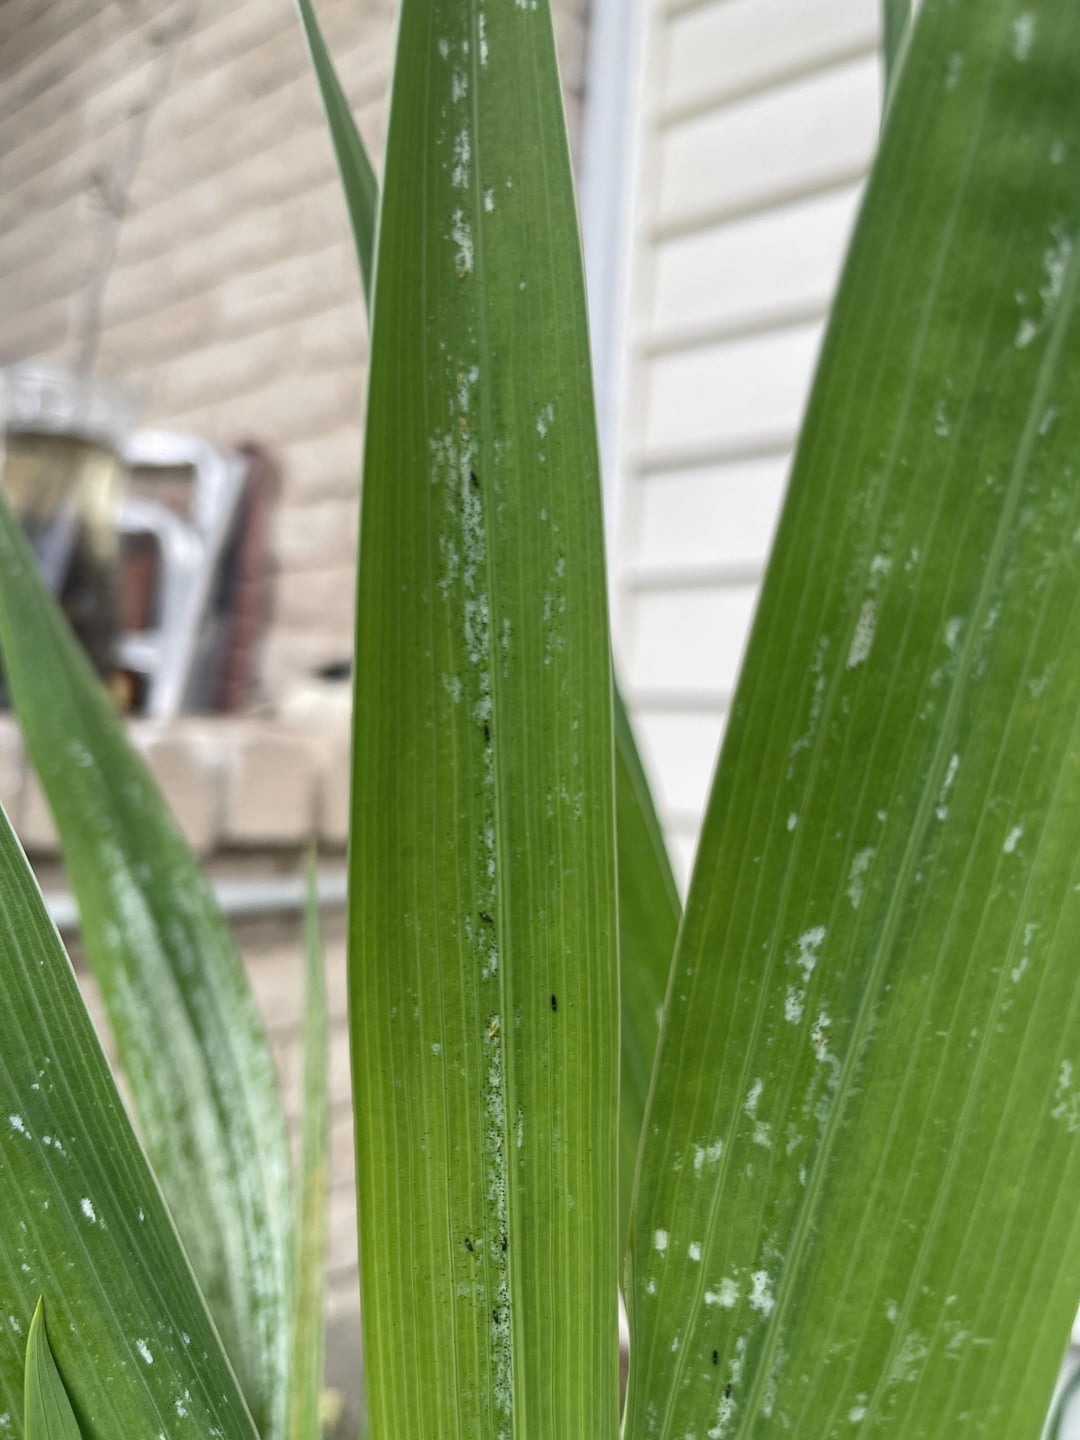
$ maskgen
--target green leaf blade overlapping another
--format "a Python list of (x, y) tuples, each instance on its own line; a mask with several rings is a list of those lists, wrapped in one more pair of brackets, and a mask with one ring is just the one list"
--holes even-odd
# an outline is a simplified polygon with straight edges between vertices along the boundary
[(1080, 970), (1080, 469), (1080, 310), (1080, 11), (1068, 5), (926, 1), (909, 40), (834, 313), (715, 782), (679, 942), (649, 1113), (632, 1243), (630, 1438), (695, 1433), (740, 1440), (773, 1434), (916, 1437), (966, 1433), (1008, 1440), (1039, 1436), (1080, 1288)]
[(270, 1052), (237, 951), (209, 886), (60, 612), (42, 585), (21, 531), (0, 497), (0, 639), (4, 668), (31, 758), (56, 820), (68, 876), (78, 902), (86, 951), (98, 979), (154, 1170), (260, 1430), (270, 1440), (283, 1434), (291, 1321), (291, 1203), (284, 1119)]
[(620, 1146), (620, 1239), (624, 1244), (629, 1231), (631, 1200), (641, 1135), (665, 994), (680, 917), (680, 903), (664, 840), (625, 705), (615, 689), (616, 797), (620, 956), (621, 1029)]
[[(85, 1440), (114, 1440), (118, 1436), (216, 1435), (226, 1440), (256, 1440), (256, 1432), (149, 1166), (131, 1127), (70, 966), (18, 843), (0, 813), (0, 1174), (0, 1407), (5, 1435), (20, 1436), (24, 1413), (27, 1346), (41, 1295), (46, 1297), (52, 1351)], [(35, 1350), (35, 1365), (47, 1358)]]
[(402, 8), (380, 221), (361, 530), (350, 896), (350, 981), (365, 1351), (373, 1440), (412, 1434), (462, 1440), (616, 1434), (618, 1418), (617, 1220), (618, 999), (611, 690), (599, 483), (581, 259), (548, 3), (480, 8), (457, 0), (406, 0)]
[(343, 89), (319, 27), (311, 0), (296, 0), (334, 148), (350, 217), (364, 291), (370, 305), (372, 294), (374, 258), (379, 197), (378, 184)]
[(30, 1328), (27, 1344), (25, 1372), (25, 1420), (24, 1427), (26, 1440), (82, 1440), (76, 1418), (50, 1348), (45, 1322), (43, 1301), (39, 1300)]

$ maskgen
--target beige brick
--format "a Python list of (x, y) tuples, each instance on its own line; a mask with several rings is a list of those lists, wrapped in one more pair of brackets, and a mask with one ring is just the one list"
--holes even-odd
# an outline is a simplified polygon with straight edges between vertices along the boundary
[(224, 837), (229, 844), (240, 846), (301, 846), (313, 836), (316, 792), (316, 773), (311, 747), (305, 739), (285, 733), (267, 732), (265, 725), (255, 720), (232, 727), (221, 737), (227, 746), (226, 765)]
[(280, 576), (275, 589), (275, 616), (284, 624), (296, 627), (319, 626), (350, 631), (354, 609), (355, 574), (352, 565), (335, 569), (323, 568), (296, 573), (286, 572)]
[(213, 849), (220, 832), (222, 777), (210, 736), (188, 733), (176, 725), (163, 729), (156, 726), (140, 735), (139, 742), (151, 772), (187, 841), (197, 853), (205, 854)]
[(283, 499), (291, 503), (347, 498), (358, 493), (362, 458), (362, 434), (359, 415), (320, 436), (314, 437), (299, 444), (287, 444), (278, 448), (277, 456), (281, 469)]
[(277, 508), (272, 519), (272, 548), (278, 566), (285, 572), (299, 572), (328, 567), (353, 567), (356, 555), (359, 505), (356, 497), (343, 500), (332, 500), (309, 505), (280, 504)]
[(348, 843), (350, 820), (350, 734), (346, 732), (328, 732), (320, 742), (320, 758), (317, 812), (319, 839), (325, 846), (343, 849)]

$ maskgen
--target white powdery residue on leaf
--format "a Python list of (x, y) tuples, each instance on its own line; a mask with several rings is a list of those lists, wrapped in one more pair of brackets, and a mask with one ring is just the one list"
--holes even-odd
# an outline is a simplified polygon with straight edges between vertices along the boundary
[(785, 1020), (791, 1024), (799, 1024), (803, 1017), (805, 1006), (805, 991), (797, 987), (789, 986), (785, 997), (784, 1012)]
[(949, 812), (947, 800), (948, 794), (954, 781), (960, 763), (958, 754), (954, 753), (950, 758), (948, 766), (939, 795), (935, 812), (938, 820), (944, 822), (948, 817)]
[(816, 926), (808, 929), (797, 939), (797, 953), (795, 957), (795, 963), (802, 971), (808, 981), (816, 967), (820, 951), (827, 934), (825, 926)]
[(798, 822), (798, 817), (796, 813), (792, 812), (788, 816), (786, 828), (789, 833), (794, 832)]
[(1010, 855), (1014, 853), (1024, 832), (1022, 825), (1015, 825), (1010, 830), (1003, 844), (1003, 852)]
[(705, 1146), (693, 1145), (693, 1167), (696, 1174), (701, 1174), (706, 1163), (714, 1166), (721, 1159), (724, 1148), (724, 1142), (721, 1138)]
[(489, 48), (488, 44), (485, 14), (481, 11), (478, 17), (478, 53), (481, 67), (486, 68), (489, 57)]
[(700, 1263), (702, 1256), (702, 1250), (700, 1242), (694, 1241), (689, 1244), (688, 1253), (690, 1260), (696, 1263)]
[(453, 143), (453, 155), (454, 161), (451, 176), (451, 183), (454, 188), (468, 189), (470, 177), (471, 149), (471, 142), (470, 131), (464, 127), (456, 136)]
[(152, 1353), (146, 1339), (142, 1338), (137, 1338), (134, 1343), (137, 1351), (140, 1357), (147, 1366), (151, 1366), (154, 1362)]
[(536, 420), (536, 428), (537, 432), (541, 438), (545, 438), (549, 432), (554, 420), (554, 405), (548, 404), (541, 408)]
[(8, 1123), (10, 1128), (16, 1133), (25, 1137), (28, 1133), (27, 1128), (23, 1119), (20, 1115), (12, 1113), (8, 1117)]
[(80, 1209), (85, 1218), (92, 1224), (98, 1224), (98, 1219), (94, 1206), (90, 1198), (85, 1196), (80, 1199)]
[(1072, 1062), (1068, 1059), (1063, 1059), (1060, 1066), (1051, 1112), (1051, 1118), (1062, 1123), (1069, 1134), (1075, 1134), (1080, 1128), (1080, 1094), (1073, 1087), (1074, 1071)]
[(474, 261), (474, 246), (471, 228), (461, 209), (454, 211), (451, 221), (451, 237), (455, 250), (455, 265), (459, 278), (463, 279), (472, 272)]
[(877, 604), (872, 598), (867, 597), (863, 602), (850, 644), (847, 660), (847, 669), (853, 669), (864, 663), (870, 654), (877, 625)]
[(867, 1411), (865, 1404), (859, 1404), (852, 1407), (848, 1413), (848, 1419), (851, 1424), (858, 1424), (866, 1417)]
[(748, 1299), (749, 1307), (766, 1317), (770, 1315), (774, 1307), (775, 1303), (770, 1276), (766, 1270), (757, 1270), (750, 1275), (751, 1287)]
[(729, 1277), (724, 1277), (716, 1289), (707, 1289), (704, 1294), (704, 1302), (706, 1306), (717, 1307), (728, 1310), (733, 1310), (738, 1303), (739, 1295), (739, 1289), (735, 1280)]
[(847, 891), (847, 895), (853, 909), (859, 909), (864, 893), (866, 876), (875, 855), (875, 847), (871, 846), (860, 849), (853, 858), (849, 871)]
[(757, 1078), (752, 1083), (744, 1101), (743, 1109), (746, 1116), (753, 1119), (756, 1115), (759, 1103), (763, 1093), (764, 1085), (763, 1079)]
[(486, 213), (493, 213), (495, 209), (494, 189), (488, 188), (484, 192), (484, 209)]
[(654, 1234), (654, 1247), (657, 1252), (662, 1254), (667, 1251), (669, 1240), (669, 1236), (667, 1231), (663, 1229), (657, 1229)]
[(1035, 36), (1036, 23), (1034, 14), (1027, 10), (1013, 20), (1013, 31), (1012, 46), (1014, 57), (1022, 63), (1027, 61), (1031, 53)]
[(956, 652), (960, 636), (964, 626), (964, 618), (960, 616), (954, 616), (947, 620), (944, 627), (944, 643), (950, 652)]

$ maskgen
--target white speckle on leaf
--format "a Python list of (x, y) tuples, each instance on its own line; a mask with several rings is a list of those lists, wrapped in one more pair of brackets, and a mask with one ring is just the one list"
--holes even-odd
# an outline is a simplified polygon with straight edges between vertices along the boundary
[(459, 278), (463, 278), (471, 272), (474, 264), (474, 249), (471, 228), (460, 209), (453, 213), (451, 227), (451, 238), (455, 247), (455, 262)]
[(859, 1404), (851, 1408), (848, 1413), (848, 1419), (851, 1424), (859, 1424), (866, 1416), (867, 1410), (865, 1405)]
[(750, 1308), (767, 1317), (771, 1313), (774, 1307), (775, 1301), (768, 1272), (764, 1270), (759, 1270), (751, 1273), (751, 1287), (748, 1299)]
[(98, 1224), (96, 1212), (93, 1204), (89, 1197), (84, 1196), (80, 1200), (80, 1209), (85, 1218), (92, 1224)]
[(877, 609), (876, 602), (868, 597), (863, 602), (851, 641), (847, 661), (847, 669), (855, 668), (864, 663), (870, 654), (877, 623)]
[(875, 855), (875, 848), (871, 846), (860, 849), (853, 858), (849, 871), (847, 891), (846, 892), (853, 909), (859, 909), (863, 897), (865, 886), (865, 878)]
[(793, 812), (789, 814), (787, 821), (787, 831), (790, 833), (795, 830), (798, 822), (798, 817), (796, 813)]
[(1012, 47), (1015, 58), (1022, 63), (1027, 61), (1031, 53), (1034, 41), (1036, 23), (1034, 13), (1027, 11), (1014, 18)]
[(1015, 825), (1009, 832), (1003, 844), (1003, 850), (1005, 854), (1014, 854), (1018, 844), (1024, 833), (1022, 825)]
[(805, 1006), (805, 991), (793, 986), (789, 986), (786, 993), (784, 1011), (785, 1019), (788, 1023), (797, 1024), (802, 1020)]
[(947, 797), (956, 775), (959, 765), (959, 755), (954, 753), (951, 757), (949, 763), (939, 795), (935, 812), (938, 820), (944, 822), (948, 817), (949, 811), (947, 801)]
[(438, 1057), (442, 1055), (442, 1045), (437, 1042), (431, 1044), (431, 1052), (433, 1056)]
[(755, 1118), (764, 1087), (763, 1079), (757, 1078), (752, 1082), (745, 1099), (743, 1108), (745, 1115), (749, 1118)]
[(739, 1290), (735, 1280), (724, 1276), (716, 1290), (706, 1290), (704, 1294), (704, 1303), (708, 1306), (731, 1310), (735, 1308), (739, 1298)]
[(1068, 1134), (1074, 1134), (1080, 1131), (1080, 1094), (1073, 1089), (1074, 1072), (1072, 1062), (1068, 1059), (1063, 1059), (1061, 1063), (1054, 1098), (1054, 1104), (1051, 1110), (1051, 1118), (1064, 1124)]
[(657, 1229), (654, 1234), (654, 1247), (657, 1252), (662, 1254), (665, 1253), (668, 1247), (669, 1236), (667, 1231), (663, 1229)]
[(690, 1243), (688, 1250), (688, 1255), (691, 1261), (698, 1263), (701, 1261), (702, 1253), (701, 1244), (695, 1241)]
[(808, 980), (816, 967), (820, 949), (826, 937), (826, 928), (822, 926), (815, 926), (804, 932), (797, 941), (797, 954), (794, 961), (802, 971)]
[(137, 1338), (134, 1343), (140, 1357), (147, 1366), (151, 1366), (154, 1362), (152, 1353), (146, 1340), (142, 1338)]
[(14, 1132), (23, 1136), (27, 1136), (28, 1132), (24, 1120), (20, 1115), (12, 1113), (8, 1117), (8, 1122), (9, 1126)]
[(495, 209), (494, 189), (488, 188), (484, 192), (484, 208), (486, 213), (493, 213)]

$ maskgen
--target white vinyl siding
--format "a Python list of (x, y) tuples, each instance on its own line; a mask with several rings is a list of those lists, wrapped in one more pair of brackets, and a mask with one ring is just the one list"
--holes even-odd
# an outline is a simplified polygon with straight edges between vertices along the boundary
[(622, 367), (612, 591), (617, 661), (681, 879), (686, 878), (823, 330), (878, 131), (880, 107), (879, 0), (644, 0), (643, 77), (638, 104), (628, 310)]

